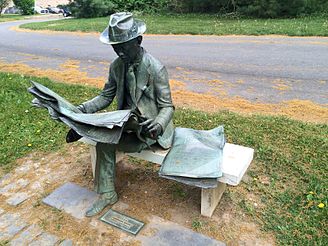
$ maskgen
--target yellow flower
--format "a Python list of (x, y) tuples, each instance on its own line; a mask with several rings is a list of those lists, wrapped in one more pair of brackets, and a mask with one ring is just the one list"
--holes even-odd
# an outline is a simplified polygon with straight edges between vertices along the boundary
[(325, 204), (323, 203), (319, 203), (318, 206), (320, 208), (324, 208), (325, 206)]
[(259, 180), (255, 177), (252, 179), (255, 181)]
[(33, 145), (30, 143), (26, 146), (31, 147)]
[(314, 193), (315, 192), (311, 191), (308, 193), (313, 195)]

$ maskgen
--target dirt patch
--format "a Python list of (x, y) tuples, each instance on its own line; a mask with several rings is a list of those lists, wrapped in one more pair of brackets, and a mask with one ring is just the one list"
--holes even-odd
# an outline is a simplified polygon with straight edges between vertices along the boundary
[[(260, 245), (274, 245), (274, 236), (262, 233), (249, 217), (245, 216), (231, 197), (230, 192), (248, 193), (244, 187), (238, 187), (238, 192), (234, 186), (228, 189), (211, 219), (200, 216), (200, 189), (179, 184), (169, 180), (158, 178), (158, 171), (159, 167), (147, 162), (125, 157), (117, 166), (116, 186), (119, 196), (119, 202), (114, 205), (115, 209), (147, 223), (153, 215), (176, 223), (231, 245), (254, 245), (254, 242), (261, 242)], [(33, 192), (33, 196), (17, 207), (11, 207), (5, 203), (5, 197), (1, 197), (0, 207), (11, 212), (20, 213), (23, 219), (31, 223), (37, 224), (44, 230), (60, 237), (72, 239), (76, 245), (134, 245), (138, 243), (132, 236), (127, 239), (127, 234), (104, 224), (95, 218), (78, 220), (63, 212), (43, 204), (42, 199), (58, 187), (69, 181), (90, 189), (93, 187), (92, 173), (90, 160), (89, 149), (84, 145), (78, 143), (67, 145), (59, 152), (46, 154), (42, 153), (33, 153), (17, 161), (18, 167), (12, 172), (12, 176), (7, 182), (13, 182), (20, 178), (30, 181), (23, 191)], [(144, 230), (140, 233), (150, 233)]]
[[(172, 88), (172, 95), (174, 103), (177, 107), (184, 107), (191, 108), (208, 112), (218, 112), (222, 110), (228, 110), (244, 114), (284, 115), (294, 119), (310, 122), (319, 123), (328, 123), (328, 104), (318, 104), (305, 100), (292, 100), (283, 102), (278, 104), (260, 103), (254, 103), (238, 97), (226, 97), (225, 91), (220, 92), (221, 97), (219, 98), (213, 95), (196, 93), (186, 90), (185, 83), (177, 80), (169, 80)], [(106, 79), (105, 77), (100, 77), (92, 78), (88, 76), (87, 72), (80, 71), (79, 61), (73, 60), (68, 60), (62, 64), (60, 69), (42, 69), (33, 67), (20, 63), (10, 63), (10, 64), (0, 61), (0, 71), (16, 73), (40, 77), (47, 77), (53, 80), (76, 84), (81, 84), (94, 86), (100, 88), (102, 88)], [(223, 83), (222, 81), (211, 81), (219, 86)], [(221, 91), (221, 86), (216, 90)], [(32, 59), (36, 59), (34, 55)]]
[[(0, 71), (6, 72), (17, 73), (33, 76), (40, 77), (47, 77), (52, 80), (65, 82), (74, 84), (78, 84), (89, 85), (101, 88), (103, 87), (104, 82), (107, 78), (103, 77), (90, 78), (87, 73), (79, 70), (79, 61), (75, 60), (67, 60), (66, 62), (60, 65), (60, 69), (56, 70), (57, 69), (44, 69), (32, 67), (25, 64), (19, 63), (5, 63), (0, 61)], [(37, 59), (37, 56), (33, 56), (33, 59)]]
[(10, 28), (10, 30), (20, 32), (30, 32), (43, 34), (52, 35), (56, 35), (60, 34), (67, 35), (86, 36), (99, 36), (100, 33), (94, 32), (88, 32), (90, 33), (78, 31), (74, 32), (66, 31), (59, 31), (41, 30), (33, 30), (29, 29), (21, 28), (18, 26), (14, 26)]
[(208, 112), (217, 112), (221, 110), (228, 110), (244, 114), (254, 114), (277, 115), (284, 115), (294, 119), (310, 122), (319, 123), (328, 123), (328, 105), (319, 105), (307, 100), (293, 100), (287, 101), (277, 104), (253, 103), (245, 99), (236, 97), (232, 98), (225, 98), (221, 99), (214, 96), (186, 91), (178, 90), (172, 92), (174, 103), (180, 107), (192, 108)]

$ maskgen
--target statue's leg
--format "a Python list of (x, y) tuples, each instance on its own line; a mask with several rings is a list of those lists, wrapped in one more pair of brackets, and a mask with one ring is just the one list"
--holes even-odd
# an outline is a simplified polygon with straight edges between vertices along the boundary
[(118, 199), (114, 184), (115, 174), (116, 154), (116, 150), (127, 152), (138, 152), (146, 148), (148, 146), (139, 140), (134, 134), (123, 133), (119, 144), (115, 145), (100, 143), (96, 143), (96, 159), (95, 182), (95, 189), (97, 193), (101, 195), (99, 199), (86, 211), (86, 216), (93, 216), (99, 213), (108, 205), (114, 204)]
[(108, 205), (116, 203), (118, 199), (117, 194), (115, 190), (114, 180), (115, 176), (116, 150), (116, 146), (114, 145), (102, 143), (97, 143), (96, 148), (96, 155), (97, 153), (96, 161), (95, 184), (95, 189), (97, 193), (101, 195), (99, 199), (86, 211), (86, 216), (94, 216), (100, 212)]
[(97, 143), (96, 148), (96, 159), (95, 182), (95, 189), (98, 194), (101, 194), (110, 192), (115, 191), (114, 182), (115, 174), (116, 152), (114, 145), (102, 143)]

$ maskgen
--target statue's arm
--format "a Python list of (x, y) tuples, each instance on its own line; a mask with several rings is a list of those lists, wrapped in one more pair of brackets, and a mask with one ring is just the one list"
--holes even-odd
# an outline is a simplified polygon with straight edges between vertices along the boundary
[(100, 94), (94, 98), (88, 101), (83, 103), (79, 106), (85, 114), (86, 113), (94, 113), (103, 109), (109, 106), (113, 100), (116, 94), (116, 89), (117, 85), (115, 80), (112, 75), (111, 71), (110, 71), (108, 80)]
[(169, 84), (169, 80), (167, 71), (165, 67), (162, 67), (160, 71), (156, 74), (156, 78), (154, 82), (156, 97), (156, 102), (159, 109), (159, 112), (157, 116), (154, 121), (154, 122), (159, 124), (162, 128), (162, 133), (163, 133), (169, 123), (172, 119), (174, 111), (174, 106), (172, 102), (171, 93)]

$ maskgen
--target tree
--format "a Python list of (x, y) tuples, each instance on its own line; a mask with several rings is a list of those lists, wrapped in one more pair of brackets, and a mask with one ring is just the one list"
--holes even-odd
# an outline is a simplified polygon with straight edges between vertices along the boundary
[(24, 15), (30, 15), (34, 13), (34, 9), (33, 8), (35, 4), (35, 1), (33, 0), (13, 0), (14, 4), (21, 10)]
[(2, 12), (9, 4), (10, 0), (0, 0), (0, 16)]

